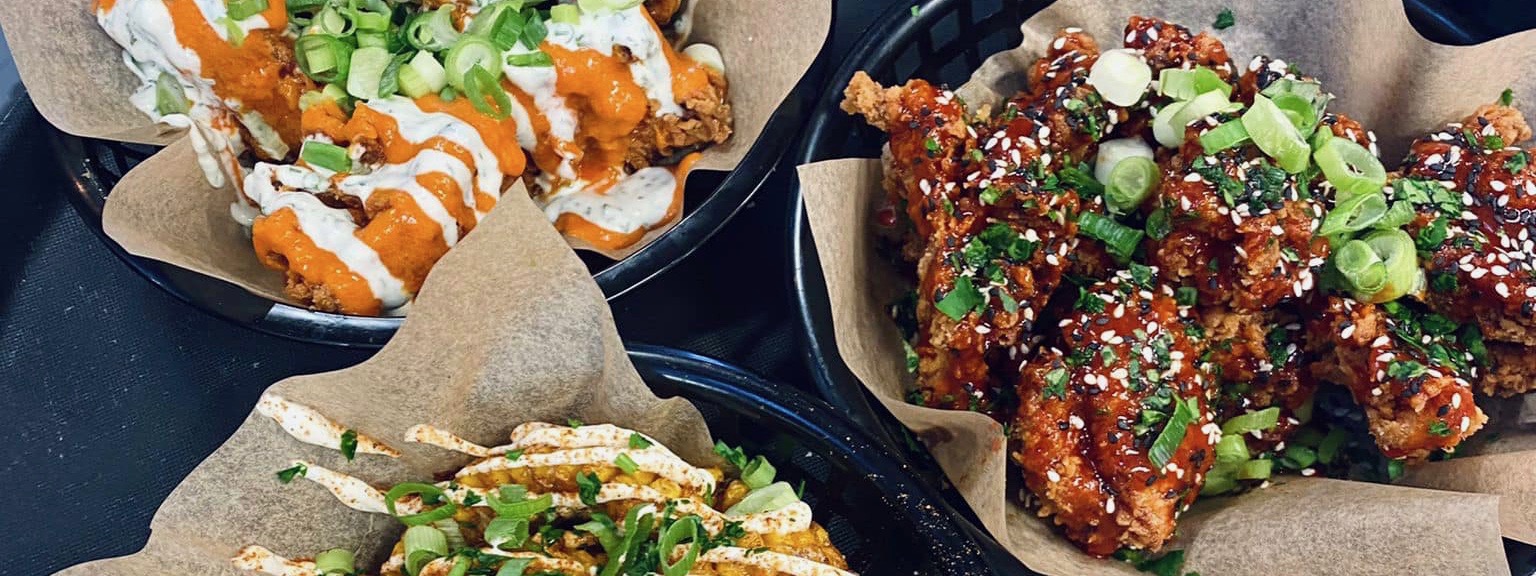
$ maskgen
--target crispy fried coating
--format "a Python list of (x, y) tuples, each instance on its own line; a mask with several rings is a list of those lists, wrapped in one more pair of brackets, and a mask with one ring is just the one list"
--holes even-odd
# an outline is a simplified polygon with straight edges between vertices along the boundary
[(1532, 150), (1505, 146), (1514, 142), (1504, 139), (1531, 135), (1518, 111), (1498, 105), (1479, 107), (1479, 114), (1414, 141), (1405, 162), (1400, 180), (1394, 183), (1394, 195), (1414, 203), (1420, 215), (1408, 229), (1432, 256), (1422, 262), (1429, 280), (1425, 299), (1434, 310), (1460, 322), (1476, 322), (1487, 338), (1536, 346), (1536, 246), (1530, 228), (1536, 225), (1536, 163), (1532, 162)]
[(670, 114), (658, 116), (654, 113), (658, 104), (653, 102), (653, 109), (630, 134), (629, 146), (626, 152), (626, 167), (632, 170), (663, 163), (679, 154), (704, 148), (710, 145), (723, 143), (731, 136), (733, 129), (732, 107), (728, 99), (728, 84), (723, 74), (711, 69), (706, 69), (709, 81), (698, 90), (678, 96), (683, 115)]
[(1472, 356), (1423, 324), (1421, 318), (1400, 304), (1389, 304), (1400, 311), (1395, 315), (1387, 313), (1384, 307), (1329, 295), (1307, 325), (1309, 349), (1318, 359), (1310, 367), (1316, 377), (1345, 385), (1365, 411), (1369, 428), (1382, 452), (1388, 457), (1420, 460), (1437, 450), (1451, 450), (1482, 427), (1488, 418), (1474, 403), (1472, 387), (1466, 378), (1474, 371), (1466, 366)]
[[(1156, 286), (1150, 274), (1139, 278), (1123, 271), (1087, 289), (1074, 314), (1061, 322), (1061, 347), (1048, 347), (1021, 369), (1018, 406), (1010, 438), (1010, 458), (1021, 468), (1027, 488), (1039, 499), (1041, 516), (1051, 515), (1069, 539), (1091, 555), (1106, 556), (1123, 547), (1156, 551), (1172, 536), (1177, 516), (1194, 500), (1214, 459), (1211, 449), (1220, 434), (1206, 403), (1205, 380), (1196, 363), (1200, 348), (1188, 327), (1195, 325), (1188, 308), (1177, 306), (1170, 288)], [(1165, 431), (1167, 421), (1175, 412), (1194, 415), (1183, 430)], [(1157, 439), (1166, 434), (1183, 435), (1177, 445), (1153, 447)]]
[(1155, 73), (1167, 68), (1185, 68), (1199, 66), (1210, 68), (1224, 79), (1230, 81), (1234, 72), (1231, 59), (1223, 43), (1218, 39), (1204, 32), (1194, 34), (1186, 27), (1159, 19), (1132, 15), (1125, 29), (1125, 48), (1140, 49)]
[(1299, 193), (1303, 186), (1294, 176), (1273, 165), (1255, 145), (1244, 145), (1206, 155), (1198, 141), (1198, 134), (1215, 126), (1202, 120), (1188, 128), (1188, 138), (1177, 154), (1161, 162), (1163, 176), (1151, 204), (1165, 214), (1170, 230), (1165, 236), (1148, 238), (1148, 259), (1179, 283), (1198, 289), (1202, 306), (1225, 303), (1238, 310), (1265, 310), (1287, 300), (1298, 299), (1315, 288), (1317, 274), (1329, 254), (1327, 241), (1313, 236), (1324, 214), (1324, 207), (1310, 196)]
[(1501, 342), (1486, 342), (1489, 366), (1477, 382), (1479, 391), (1486, 395), (1507, 397), (1525, 393), (1536, 389), (1536, 354), (1527, 346)]
[(1280, 417), (1275, 427), (1244, 437), (1251, 451), (1264, 453), (1284, 441), (1303, 424), (1297, 417), (1297, 412), (1310, 401), (1316, 390), (1317, 381), (1305, 367), (1303, 358), (1304, 330), (1297, 316), (1289, 311), (1235, 311), (1215, 307), (1202, 310), (1200, 321), (1206, 332), (1208, 369), (1221, 389), (1214, 403), (1219, 422), (1247, 413), (1273, 407), (1280, 407)]

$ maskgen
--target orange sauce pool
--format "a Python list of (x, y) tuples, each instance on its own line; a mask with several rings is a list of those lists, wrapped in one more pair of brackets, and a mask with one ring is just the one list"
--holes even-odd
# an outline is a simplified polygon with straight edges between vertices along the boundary
[(323, 285), (329, 293), (328, 297), (340, 313), (360, 315), (379, 315), (381, 306), (366, 280), (354, 272), (334, 254), (318, 247), (300, 227), (297, 214), (291, 208), (284, 208), (256, 220), (252, 227), (254, 250), (264, 265), (304, 279), (309, 285)]

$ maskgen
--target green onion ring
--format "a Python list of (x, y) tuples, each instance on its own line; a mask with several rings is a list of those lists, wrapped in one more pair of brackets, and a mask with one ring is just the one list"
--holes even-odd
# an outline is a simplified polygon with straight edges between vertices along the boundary
[(1161, 174), (1155, 162), (1151, 159), (1140, 156), (1123, 158), (1111, 170), (1106, 185), (1106, 198), (1111, 209), (1117, 213), (1127, 213), (1135, 211), (1149, 195), (1159, 182)]
[(1357, 295), (1362, 294), (1368, 296), (1383, 290), (1387, 284), (1387, 269), (1381, 258), (1372, 250), (1371, 246), (1362, 240), (1351, 240), (1338, 247), (1333, 256), (1335, 266)]
[(1367, 236), (1364, 241), (1384, 264), (1386, 284), (1382, 289), (1361, 299), (1373, 303), (1387, 302), (1420, 290), (1424, 282), (1424, 274), (1419, 264), (1414, 241), (1405, 231), (1394, 229), (1376, 231)]
[[(659, 564), (665, 576), (686, 576), (696, 562), (702, 548), (703, 542), (701, 538), (702, 527), (698, 516), (687, 516), (674, 522), (660, 535), (658, 542)], [(675, 564), (669, 560), (673, 549), (686, 541), (688, 545), (687, 552)]]
[(1329, 137), (1320, 139), (1322, 144), (1313, 153), (1313, 157), (1329, 183), (1342, 194), (1364, 194), (1372, 192), (1380, 192), (1386, 184), (1386, 172), (1380, 161), (1365, 148), (1347, 138)]
[(350, 576), (356, 573), (355, 557), (352, 551), (345, 549), (338, 548), (325, 551), (315, 556), (314, 561), (316, 574), (323, 576)]
[(521, 495), (489, 490), (485, 495), (486, 502), (496, 512), (498, 516), (510, 518), (527, 518), (543, 512), (553, 507), (553, 500), (551, 495), (547, 494), (531, 499), (524, 499), (525, 493)]
[(1279, 407), (1270, 407), (1261, 410), (1250, 412), (1230, 418), (1221, 425), (1223, 436), (1240, 436), (1255, 431), (1267, 431), (1277, 425), (1280, 411)]
[[(414, 527), (429, 524), (441, 519), (450, 517), (457, 511), (457, 505), (445, 498), (445, 492), (440, 488), (431, 484), (407, 482), (395, 486), (388, 491), (385, 497), (385, 501), (387, 512), (405, 525)], [(401, 516), (396, 510), (396, 501), (408, 495), (432, 496), (442, 499), (443, 505), (428, 511), (416, 514)]]
[(772, 483), (776, 475), (776, 468), (762, 456), (758, 455), (742, 469), (741, 480), (750, 488), (754, 490), (764, 487)]
[(1222, 91), (1223, 95), (1229, 97), (1233, 89), (1231, 85), (1221, 79), (1219, 75), (1208, 67), (1197, 67), (1193, 69), (1167, 68), (1162, 70), (1159, 75), (1159, 93), (1175, 100), (1190, 100), (1201, 94), (1214, 90)]
[(1292, 174), (1299, 173), (1307, 168), (1311, 150), (1301, 133), (1286, 114), (1269, 99), (1261, 95), (1255, 95), (1252, 107), (1242, 115), (1242, 123), (1255, 144), (1281, 168)]
[(1199, 141), (1205, 153), (1210, 154), (1238, 146), (1251, 140), (1251, 138), (1240, 120), (1231, 120), (1220, 125), (1213, 129), (1206, 132), (1199, 137)]
[(1379, 192), (1354, 195), (1343, 198), (1325, 217), (1316, 234), (1324, 237), (1357, 232), (1371, 227), (1386, 215), (1388, 208), (1384, 195)]
[(510, 114), (512, 105), (509, 96), (494, 77), (482, 67), (477, 65), (470, 70), (464, 83), (464, 90), (472, 106), (482, 113), (495, 119), (507, 118)]
[(794, 490), (787, 482), (779, 481), (759, 489), (752, 490), (740, 501), (726, 511), (726, 516), (741, 516), (774, 511), (800, 501)]

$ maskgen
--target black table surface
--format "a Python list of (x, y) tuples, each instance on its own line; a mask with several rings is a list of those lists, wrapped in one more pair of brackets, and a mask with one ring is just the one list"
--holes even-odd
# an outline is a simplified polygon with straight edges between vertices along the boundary
[[(144, 544), (153, 511), (182, 477), (234, 430), (266, 386), (287, 376), (344, 368), (366, 359), (368, 352), (301, 344), (259, 334), (208, 316), (164, 294), (119, 262), (78, 218), (66, 200), (67, 185), (42, 136), (47, 127), (25, 95), (6, 49), (0, 55), (0, 211), (0, 443), (0, 475), (11, 494), (0, 518), (0, 574), (45, 574), (82, 561), (134, 552)], [(663, 276), (613, 302), (614, 315), (626, 340), (674, 346), (723, 359), (810, 393), (805, 367), (800, 364), (788, 286), (785, 176), (782, 166), (747, 209), (694, 255)], [(837, 6), (831, 55), (845, 54), (868, 23), (894, 0), (843, 0)], [(1528, 12), (1523, 0), (1463, 1), (1456, 4), (1495, 34), (1517, 25)]]

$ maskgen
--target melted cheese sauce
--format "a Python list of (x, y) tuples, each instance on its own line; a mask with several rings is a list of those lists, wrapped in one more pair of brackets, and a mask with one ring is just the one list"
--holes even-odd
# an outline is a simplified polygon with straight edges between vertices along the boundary
[[(371, 164), (354, 161), (354, 172), (337, 175), (313, 166), (258, 164), (247, 179), (246, 189), (263, 211), (252, 227), (253, 247), (268, 266), (299, 276), (307, 284), (324, 286), (333, 306), (344, 313), (374, 315), (399, 309), (416, 294), (432, 266), (494, 207), (507, 180), (523, 172), (524, 159), (516, 144), (516, 128), (509, 120), (497, 121), (476, 112), (466, 99), (446, 103), (434, 95), (415, 100), (398, 96), (361, 103), (348, 121), (333, 104), (303, 116), (314, 140), (351, 143), (353, 158), (377, 160)], [(352, 210), (336, 204), (360, 208), (368, 223), (359, 226)], [(319, 198), (324, 195), (335, 199), (328, 203)]]

